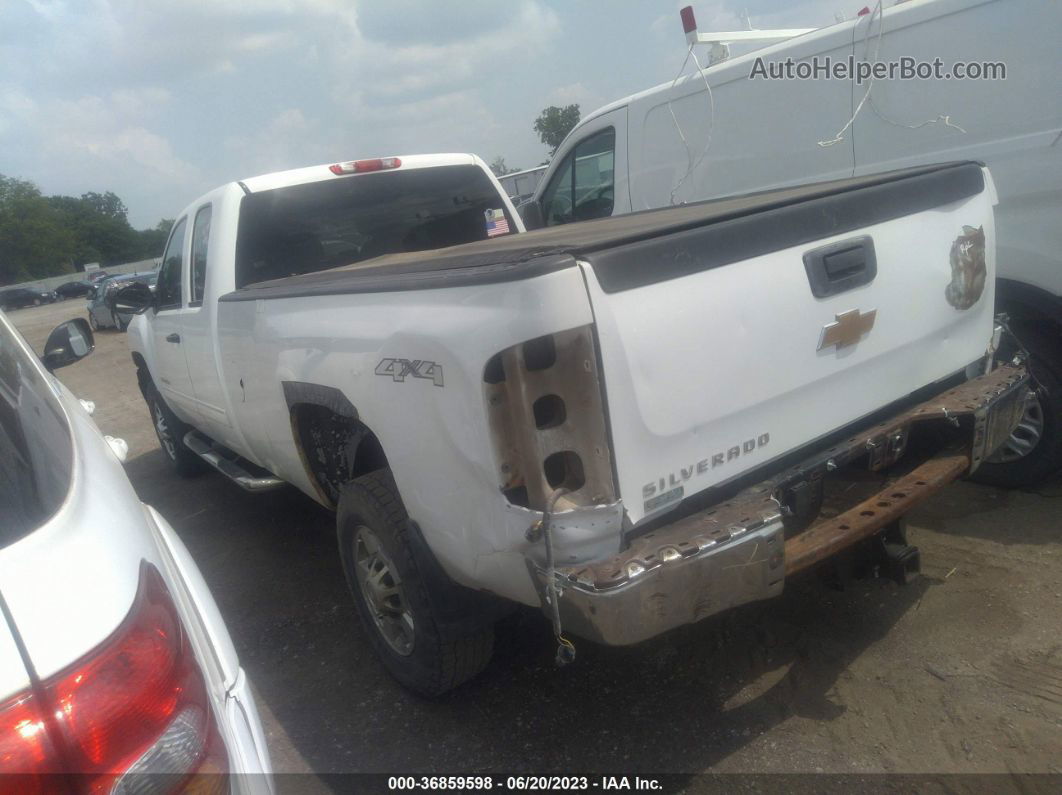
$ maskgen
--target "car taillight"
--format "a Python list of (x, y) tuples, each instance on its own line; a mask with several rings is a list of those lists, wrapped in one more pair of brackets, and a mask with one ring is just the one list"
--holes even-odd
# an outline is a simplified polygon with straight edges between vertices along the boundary
[[(224, 776), (215, 775), (193, 778), (193, 774), (227, 773), (227, 754), (219, 735), (203, 677), (175, 607), (156, 568), (144, 562), (135, 601), (128, 616), (110, 638), (76, 663), (41, 683), (42, 703), (34, 706), (32, 694), (8, 704), (0, 715), (0, 772), (76, 772), (80, 786), (91, 792), (172, 792), (193, 786), (198, 791), (226, 788)], [(59, 754), (49, 741), (54, 738), (62, 744)]]
[(35, 793), (47, 791), (46, 780), (42, 775), (55, 772), (56, 753), (50, 739), (39, 702), (29, 690), (0, 705), (0, 771), (23, 774), (15, 777), (4, 776), (5, 786), (12, 786), (14, 791)]
[(347, 162), (331, 165), (329, 168), (332, 173), (339, 175), (377, 171), (399, 168), (401, 164), (400, 158), (394, 157), (387, 158), (367, 159)]

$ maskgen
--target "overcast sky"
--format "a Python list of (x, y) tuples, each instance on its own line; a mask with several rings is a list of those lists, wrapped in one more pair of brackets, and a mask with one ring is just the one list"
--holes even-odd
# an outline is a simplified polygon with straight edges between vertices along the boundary
[[(175, 214), (198, 194), (227, 181), (287, 168), (364, 157), (439, 151), (471, 151), (489, 161), (500, 154), (511, 167), (537, 166), (548, 154), (530, 127), (542, 107), (579, 102), (584, 114), (605, 103), (673, 78), (686, 53), (677, 9), (690, 0), (177, 0), (0, 0), (0, 173), (34, 181), (46, 194), (114, 191), (126, 202), (134, 227), (145, 228)], [(833, 22), (836, 11), (851, 17), (862, 4), (857, 0), (719, 0), (693, 3), (701, 30), (733, 29), (746, 9), (755, 27), (822, 26)]]

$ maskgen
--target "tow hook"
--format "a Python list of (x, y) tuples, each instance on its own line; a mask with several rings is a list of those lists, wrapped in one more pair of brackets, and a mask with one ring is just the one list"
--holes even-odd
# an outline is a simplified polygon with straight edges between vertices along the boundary
[(920, 572), (920, 554), (918, 548), (907, 543), (905, 521), (901, 519), (891, 524), (875, 539), (877, 547), (877, 564), (881, 574), (900, 585), (906, 585), (911, 578)]
[(832, 564), (824, 573), (828, 583), (838, 590), (844, 590), (846, 583), (853, 580), (886, 578), (900, 585), (906, 585), (920, 573), (920, 553), (918, 548), (907, 543), (906, 522), (900, 519), (885, 526), (882, 530), (834, 558)]
[(550, 606), (550, 616), (554, 633), (558, 646), (555, 656), (556, 667), (563, 667), (575, 661), (576, 653), (575, 646), (562, 634), (559, 601), (562, 592), (557, 586), (557, 577), (553, 551), (551, 517), (558, 499), (569, 492), (567, 488), (557, 488), (550, 495), (541, 519), (529, 527), (524, 536), (532, 543), (544, 538), (546, 551), (546, 599)]

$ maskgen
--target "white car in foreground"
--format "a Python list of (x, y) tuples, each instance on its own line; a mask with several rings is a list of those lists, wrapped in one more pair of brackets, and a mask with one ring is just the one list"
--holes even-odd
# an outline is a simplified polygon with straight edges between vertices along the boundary
[(31, 792), (53, 790), (59, 783), (40, 774), (78, 774), (76, 788), (96, 792), (273, 791), (269, 757), (249, 682), (215, 603), (190, 555), (167, 521), (137, 498), (117, 455), (124, 455), (124, 444), (102, 436), (85, 407), (48, 371), (76, 361), (93, 351), (93, 339), (87, 323), (79, 318), (60, 325), (49, 337), (43, 359), (48, 370), (0, 312), (0, 612), (0, 788)]

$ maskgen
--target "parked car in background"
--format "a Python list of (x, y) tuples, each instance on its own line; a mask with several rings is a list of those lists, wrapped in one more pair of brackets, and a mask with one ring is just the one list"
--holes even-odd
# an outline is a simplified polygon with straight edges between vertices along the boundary
[(56, 299), (56, 294), (52, 291), (28, 288), (13, 288), (0, 292), (0, 308), (6, 311), (12, 309), (40, 305), (44, 303), (53, 303)]
[(62, 284), (55, 288), (55, 294), (59, 300), (63, 300), (67, 298), (85, 296), (91, 293), (95, 287), (90, 281), (71, 281)]
[[(168, 773), (166, 792), (182, 790), (182, 779), (193, 774), (213, 774), (204, 782), (210, 791), (272, 792), (271, 763), (250, 685), (213, 598), (189, 553), (165, 519), (140, 502), (121, 465), (125, 444), (102, 435), (84, 405), (52, 375), (0, 312), (0, 504), (4, 505), (0, 533), (0, 590), (4, 609), (0, 622), (0, 768), (4, 791), (54, 791), (61, 783), (38, 778), (41, 774), (72, 773), (80, 776), (70, 791), (158, 791), (148, 773)], [(93, 336), (82, 318), (59, 325), (48, 338), (42, 362), (51, 370), (77, 361), (93, 351)]]
[(108, 277), (96, 283), (87, 306), (89, 323), (94, 331), (103, 328), (115, 328), (123, 332), (133, 316), (115, 311), (113, 299), (116, 291), (135, 282), (142, 282), (153, 290), (157, 279), (157, 271), (149, 271)]

